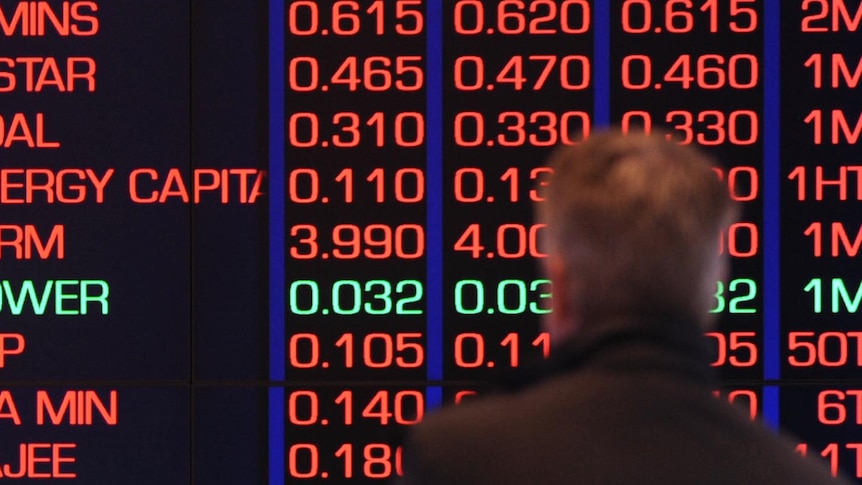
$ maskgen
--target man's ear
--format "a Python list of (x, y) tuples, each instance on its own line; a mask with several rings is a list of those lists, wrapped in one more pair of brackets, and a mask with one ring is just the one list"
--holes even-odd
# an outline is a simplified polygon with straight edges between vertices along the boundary
[(577, 326), (577, 321), (571, 296), (573, 282), (571, 273), (563, 258), (557, 254), (551, 254), (544, 261), (545, 271), (552, 284), (552, 303), (553, 311), (544, 318), (543, 325), (550, 334), (552, 342), (560, 343), (570, 338), (575, 333)]

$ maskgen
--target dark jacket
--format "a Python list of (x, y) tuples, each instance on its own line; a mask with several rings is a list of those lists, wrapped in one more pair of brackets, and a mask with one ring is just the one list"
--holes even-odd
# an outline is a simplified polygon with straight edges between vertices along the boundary
[(794, 452), (795, 443), (752, 421), (738, 409), (713, 397), (708, 356), (700, 330), (690, 323), (619, 320), (593, 325), (590, 333), (582, 332), (571, 345), (556, 350), (538, 380), (530, 378), (522, 386), (427, 416), (423, 423), (412, 429), (404, 450), (405, 476), (400, 484), (537, 484), (824, 484), (844, 483), (832, 479), (824, 463), (803, 458)]

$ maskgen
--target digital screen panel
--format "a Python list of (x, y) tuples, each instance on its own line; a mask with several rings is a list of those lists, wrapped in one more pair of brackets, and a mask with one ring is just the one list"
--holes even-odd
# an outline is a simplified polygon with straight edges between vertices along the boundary
[(121, 1), (11, 1), (0, 4), (0, 269), (0, 478), (96, 483), (380, 483), (401, 472), (400, 438), (428, 412), (482, 395), (495, 383), (554, 351), (538, 322), (551, 310), (552, 284), (539, 272), (544, 227), (531, 216), (552, 173), (543, 163), (553, 147), (580, 143), (591, 133), (611, 125), (702, 147), (723, 162), (715, 173), (742, 208), (742, 218), (718, 237), (733, 266), (729, 279), (717, 283), (712, 309), (720, 322), (708, 335), (719, 380), (715, 395), (799, 436), (798, 452), (819, 457), (849, 477), (861, 478), (862, 330), (856, 320), (862, 285), (855, 260), (860, 247), (858, 139), (862, 131), (857, 89), (862, 72), (862, 48), (857, 41), (862, 8), (858, 0), (653, 0), (455, 0), (217, 1)]

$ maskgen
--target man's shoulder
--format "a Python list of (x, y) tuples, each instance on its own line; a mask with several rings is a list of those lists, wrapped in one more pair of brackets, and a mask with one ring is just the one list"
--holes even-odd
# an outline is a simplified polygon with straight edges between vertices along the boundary
[[(629, 375), (605, 375), (593, 372), (575, 372), (562, 375), (516, 392), (494, 394), (431, 414), (412, 431), (408, 447), (413, 465), (427, 473), (447, 473), (445, 480), (422, 483), (451, 483), (452, 476), (470, 483), (492, 483), (478, 480), (476, 474), (499, 473), (498, 483), (531, 483), (505, 479), (528, 470), (532, 473), (553, 469), (562, 476), (576, 474), (584, 479), (584, 483), (611, 483), (604, 480), (610, 477), (642, 483), (659, 483), (663, 477), (696, 477), (703, 483), (728, 483), (722, 480), (750, 479), (739, 483), (779, 483), (832, 483), (822, 463), (803, 459), (793, 452), (793, 442), (777, 435), (760, 424), (751, 422), (745, 414), (712, 397), (708, 389), (693, 389), (670, 380), (637, 379)], [(702, 481), (706, 469), (719, 471), (708, 480)], [(559, 483), (553, 480), (532, 483)]]
[(557, 408), (565, 412), (573, 411), (580, 405), (589, 401), (591, 395), (596, 393), (595, 385), (602, 386), (602, 379), (583, 372), (578, 372), (555, 377), (539, 383), (522, 388), (497, 390), (478, 397), (465, 399), (462, 404), (444, 407), (440, 412), (429, 414), (422, 424), (428, 427), (492, 427), (502, 424), (511, 424), (511, 419), (522, 419), (526, 420), (543, 416), (550, 417)]
[[(582, 372), (558, 376), (529, 387), (512, 391), (502, 391), (467, 400), (459, 405), (449, 406), (427, 415), (421, 424), (411, 430), (411, 444), (413, 448), (422, 450), (438, 459), (456, 459), (464, 453), (485, 453), (499, 457), (508, 457), (519, 453), (527, 447), (541, 447), (550, 440), (565, 440), (567, 446), (576, 447), (587, 442), (583, 437), (593, 435), (602, 428), (596, 425), (597, 409), (604, 407), (619, 408), (626, 397), (621, 393), (609, 399), (618, 403), (608, 405), (609, 397), (599, 389), (607, 385), (608, 380)], [(622, 427), (624, 421), (618, 411), (609, 411), (609, 415), (618, 416)]]

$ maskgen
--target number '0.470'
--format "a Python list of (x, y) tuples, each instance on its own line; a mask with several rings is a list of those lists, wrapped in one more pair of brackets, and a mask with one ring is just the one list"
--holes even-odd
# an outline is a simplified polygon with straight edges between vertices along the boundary
[[(546, 85), (559, 61), (558, 85), (564, 89), (574, 91), (586, 89), (590, 86), (590, 61), (588, 57), (583, 55), (569, 55), (560, 57), (553, 55), (535, 55), (523, 56), (519, 55), (513, 57), (508, 61), (494, 78), (497, 87), (509, 84), (517, 91), (524, 89), (526, 85), (535, 91), (541, 90)], [(475, 91), (483, 89), (492, 89), (495, 85), (485, 84), (486, 72), (485, 62), (483, 58), (478, 56), (461, 56), (456, 59), (454, 65), (454, 81), (457, 89), (463, 91)], [(530, 64), (542, 63), (541, 72), (535, 80), (529, 80), (525, 74), (525, 57)], [(558, 84), (552, 78), (551, 83)]]

